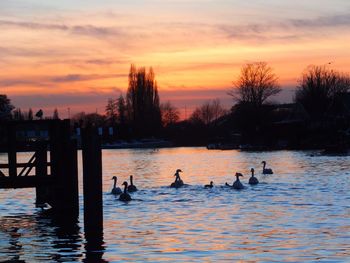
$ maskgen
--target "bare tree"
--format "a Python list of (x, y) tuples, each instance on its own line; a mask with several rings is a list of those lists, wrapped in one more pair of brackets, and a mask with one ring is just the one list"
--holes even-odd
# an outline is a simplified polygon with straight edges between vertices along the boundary
[(321, 117), (328, 109), (332, 104), (336, 103), (337, 99), (343, 94), (350, 90), (350, 76), (346, 74), (335, 71), (325, 66), (316, 66), (312, 65), (307, 68), (303, 73), (298, 85), (297, 90), (295, 96), (295, 101), (301, 103), (308, 112), (312, 117), (317, 118)]
[(160, 109), (161, 107), (161, 111), (162, 123), (164, 127), (166, 127), (177, 122), (179, 120), (179, 116), (180, 114), (177, 108), (170, 103), (170, 101), (166, 101), (168, 102), (161, 104)]
[(109, 121), (111, 125), (114, 125), (116, 123), (117, 117), (117, 102), (111, 98), (109, 98), (105, 109), (106, 113), (107, 120)]
[(216, 100), (209, 101), (200, 106), (195, 109), (189, 119), (193, 122), (201, 122), (207, 125), (217, 120), (227, 112), (221, 105), (220, 100), (218, 99), (214, 99)]
[(249, 63), (245, 65), (241, 68), (241, 73), (237, 80), (233, 82), (234, 86), (228, 94), (232, 96), (239, 103), (248, 103), (253, 105), (258, 108), (262, 106), (266, 101), (269, 98), (279, 93), (281, 90), (278, 83), (278, 78), (274, 73), (272, 68), (265, 62), (257, 62), (253, 63)]
[(103, 126), (105, 123), (105, 116), (101, 115), (97, 113), (91, 113), (79, 112), (72, 116), (72, 121), (76, 123), (81, 127), (92, 126)]

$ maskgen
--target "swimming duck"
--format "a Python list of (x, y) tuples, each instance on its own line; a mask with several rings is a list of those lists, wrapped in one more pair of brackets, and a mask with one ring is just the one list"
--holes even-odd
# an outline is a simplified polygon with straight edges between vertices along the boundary
[(111, 191), (111, 194), (118, 195), (122, 193), (122, 190), (118, 187), (116, 186), (117, 182), (117, 178), (118, 177), (114, 176), (113, 175), (112, 180), (114, 180), (114, 182), (113, 187)]
[(266, 161), (262, 161), (263, 167), (263, 171), (262, 172), (264, 175), (269, 174), (273, 174), (273, 173), (272, 169), (268, 168), (266, 168)]
[(213, 181), (210, 181), (210, 184), (205, 185), (204, 187), (207, 188), (213, 188)]
[(122, 185), (124, 185), (124, 192), (119, 196), (119, 200), (122, 201), (131, 201), (131, 197), (128, 193), (127, 191), (128, 185), (128, 184), (125, 180)]
[(240, 173), (236, 173), (236, 180), (233, 184), (232, 187), (235, 189), (239, 190), (244, 188), (243, 184), (240, 182), (239, 177), (243, 177), (244, 176)]
[(254, 176), (254, 168), (251, 168), (251, 176), (249, 180), (249, 184), (251, 185), (255, 185), (259, 183), (258, 179)]
[(177, 169), (174, 175), (176, 177), (174, 182), (172, 183), (170, 187), (174, 188), (178, 188), (184, 185), (183, 180), (181, 180), (180, 175), (179, 173), (183, 171), (181, 169)]
[(133, 177), (134, 176), (130, 175), (130, 185), (128, 187), (128, 192), (134, 192), (138, 190), (137, 188), (133, 183)]

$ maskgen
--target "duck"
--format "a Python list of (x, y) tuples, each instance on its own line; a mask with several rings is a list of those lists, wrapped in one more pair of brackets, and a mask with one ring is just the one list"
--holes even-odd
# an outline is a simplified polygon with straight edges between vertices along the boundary
[(254, 176), (254, 170), (255, 172), (254, 168), (251, 168), (251, 176), (249, 180), (249, 184), (251, 185), (255, 185), (259, 183), (258, 179)]
[(174, 182), (169, 186), (172, 188), (178, 188), (184, 185), (183, 179), (182, 181), (180, 177), (180, 172), (182, 172), (182, 170), (181, 169), (177, 169), (174, 175), (176, 177)]
[(207, 184), (203, 187), (206, 188), (213, 188), (213, 181), (210, 181), (210, 184)]
[(128, 192), (132, 193), (130, 192), (136, 192), (138, 189), (137, 188), (133, 183), (133, 177), (134, 176), (130, 175), (130, 185), (128, 187)]
[(112, 180), (114, 180), (113, 189), (112, 187), (111, 194), (117, 195), (120, 195), (122, 192), (121, 188), (120, 188), (116, 186), (117, 184), (117, 178), (118, 177), (114, 176), (113, 175)]
[(262, 161), (263, 167), (263, 171), (262, 172), (264, 175), (269, 174), (273, 174), (273, 173), (272, 169), (268, 168), (266, 168), (266, 161)]
[(128, 185), (128, 184), (125, 180), (122, 185), (124, 185), (124, 189), (123, 193), (119, 196), (119, 200), (122, 201), (130, 201), (132, 200), (131, 197), (127, 191)]

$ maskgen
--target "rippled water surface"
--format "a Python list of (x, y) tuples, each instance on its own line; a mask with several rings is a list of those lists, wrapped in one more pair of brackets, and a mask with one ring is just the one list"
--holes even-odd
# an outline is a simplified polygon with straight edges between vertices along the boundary
[[(267, 152), (211, 151), (202, 148), (173, 148), (156, 150), (103, 150), (104, 221), (104, 245), (100, 255), (107, 262), (220, 262), (246, 261), (257, 262), (276, 262), (285, 261), (298, 262), (313, 261), (336, 262), (350, 262), (350, 156), (324, 156), (309, 152), (297, 152), (289, 151)], [(53, 219), (34, 207), (35, 189), (18, 189), (16, 190), (0, 190), (0, 261), (19, 259), (28, 262), (70, 262), (83, 261), (86, 256), (81, 203), (81, 215), (78, 223), (63, 227)], [(140, 190), (132, 195), (134, 200), (127, 204), (121, 202), (115, 197), (109, 194), (112, 183), (111, 177), (117, 175), (120, 183), (128, 178), (130, 174), (134, 175), (134, 182)], [(232, 183), (235, 171), (242, 172), (245, 176), (241, 180), (246, 186), (245, 190), (237, 191), (222, 186), (227, 182)], [(173, 174), (178, 167), (185, 171), (180, 177), (189, 185), (179, 189), (172, 189), (168, 186), (174, 178)], [(261, 184), (252, 187), (247, 184), (250, 167), (254, 167)], [(273, 168), (275, 175), (261, 176), (261, 160), (266, 160), (269, 167)], [(212, 180), (216, 186), (212, 189), (204, 189), (203, 185)], [(28, 159), (31, 155), (24, 153), (19, 158)], [(6, 156), (0, 154), (0, 162), (6, 162)], [(80, 175), (80, 195), (82, 200), (82, 188)]]

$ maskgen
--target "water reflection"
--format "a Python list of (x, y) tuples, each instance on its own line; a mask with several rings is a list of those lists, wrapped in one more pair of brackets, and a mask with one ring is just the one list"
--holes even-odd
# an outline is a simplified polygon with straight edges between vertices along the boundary
[[(59, 223), (53, 218), (39, 212), (33, 205), (34, 190), (12, 190), (0, 191), (0, 261), (14, 259), (43, 262), (61, 261), (66, 262), (163, 262), (220, 262), (245, 261), (273, 262), (288, 261), (295, 262), (312, 261), (347, 262), (350, 258), (350, 198), (349, 194), (350, 188), (350, 156), (323, 156), (308, 152), (264, 152), (208, 151), (202, 148), (178, 148), (174, 149), (162, 149), (156, 152), (148, 150), (103, 150), (104, 170), (103, 188), (104, 192), (104, 233), (99, 232), (91, 236), (84, 233), (82, 223), (77, 221), (73, 224)], [(130, 174), (134, 174), (139, 191), (133, 194), (133, 201), (127, 204), (118, 201), (116, 197), (109, 194), (112, 186), (112, 176), (116, 175), (120, 183), (129, 178)], [(241, 181), (247, 187), (241, 191), (221, 187), (226, 181), (231, 183), (237, 170), (245, 175)], [(171, 189), (167, 186), (174, 180), (173, 175), (177, 167), (185, 171), (181, 177), (189, 186), (178, 189)], [(248, 185), (249, 172), (252, 167), (256, 168), (256, 175), (261, 183), (253, 188)], [(275, 173), (271, 176), (261, 176), (261, 160), (266, 160)], [(204, 190), (203, 185), (211, 180), (215, 181), (215, 188)]]
[(81, 245), (82, 241), (79, 224), (77, 220), (73, 221), (65, 218), (57, 217), (40, 212), (38, 212), (33, 215), (25, 215), (19, 214), (15, 216), (6, 216), (0, 218), (0, 231), (4, 237), (1, 240), (1, 247), (4, 247), (0, 253), (2, 260), (23, 260), (31, 262), (34, 261), (76, 261), (82, 257), (81, 250)]
[(103, 233), (101, 232), (95, 232), (89, 233), (85, 232), (85, 241), (86, 239), (85, 246), (85, 257), (83, 261), (86, 262), (97, 262), (95, 263), (102, 262), (108, 262), (103, 259), (104, 252), (105, 250), (103, 238)]

